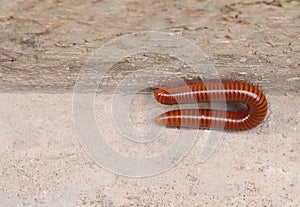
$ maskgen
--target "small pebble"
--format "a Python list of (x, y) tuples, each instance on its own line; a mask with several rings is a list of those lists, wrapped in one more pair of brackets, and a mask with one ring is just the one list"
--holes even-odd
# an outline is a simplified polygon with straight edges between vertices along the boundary
[(247, 61), (247, 58), (241, 58), (240, 61), (241, 62), (243, 63)]

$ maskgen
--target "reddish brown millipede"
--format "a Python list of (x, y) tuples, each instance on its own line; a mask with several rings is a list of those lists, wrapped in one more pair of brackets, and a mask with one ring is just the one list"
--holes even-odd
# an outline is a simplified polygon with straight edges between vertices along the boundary
[(185, 85), (172, 87), (159, 87), (154, 90), (154, 95), (157, 101), (163, 104), (173, 105), (176, 104), (186, 104), (196, 102), (198, 103), (203, 102), (217, 101), (236, 102), (242, 102), (247, 106), (245, 110), (241, 110), (236, 112), (232, 111), (227, 111), (207, 109), (189, 109), (169, 111), (158, 116), (156, 119), (157, 124), (169, 127), (205, 128), (209, 128), (231, 130), (247, 130), (255, 127), (261, 123), (266, 116), (268, 109), (268, 104), (265, 96), (261, 90), (256, 85), (246, 82), (233, 80), (211, 81), (187, 81)]

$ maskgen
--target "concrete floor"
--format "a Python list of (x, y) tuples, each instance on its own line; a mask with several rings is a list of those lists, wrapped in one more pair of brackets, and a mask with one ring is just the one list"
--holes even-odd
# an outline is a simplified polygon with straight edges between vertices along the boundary
[[(219, 143), (209, 158), (204, 162), (200, 159), (208, 130), (200, 130), (196, 143), (190, 152), (172, 168), (160, 174), (142, 178), (136, 178), (121, 176), (104, 169), (91, 159), (80, 143), (80, 139), (73, 122), (72, 104), (73, 98), (72, 93), (60, 94), (32, 93), (1, 93), (0, 98), (0, 123), (1, 127), (0, 136), (0, 194), (1, 206), (287, 206), (299, 207), (300, 177), (300, 113), (300, 96), (281, 96), (267, 95), (270, 109), (268, 116), (264, 123), (252, 130), (243, 132), (224, 132), (221, 136)], [(153, 155), (158, 155), (168, 148), (179, 134), (179, 129), (169, 129), (162, 132), (164, 139), (160, 137), (150, 143), (138, 143), (127, 140), (118, 135), (109, 110), (113, 96), (108, 94), (96, 94), (95, 115), (99, 130), (103, 132), (110, 146), (125, 155), (134, 156), (141, 158)], [(152, 109), (160, 107), (151, 95), (136, 95), (131, 102), (132, 107), (128, 109), (134, 126), (141, 129), (149, 125), (147, 118)]]

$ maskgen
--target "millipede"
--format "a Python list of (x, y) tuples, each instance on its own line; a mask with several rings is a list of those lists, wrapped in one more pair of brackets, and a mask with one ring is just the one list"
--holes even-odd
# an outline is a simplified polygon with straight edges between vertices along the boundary
[(260, 90), (258, 86), (248, 82), (236, 80), (208, 80), (204, 81), (197, 79), (195, 80), (190, 80), (181, 85), (157, 87), (154, 91), (154, 96), (159, 103), (170, 105), (181, 104), (221, 102), (226, 101), (226, 103), (231, 102), (238, 102), (244, 104), (246, 107), (237, 111), (206, 109), (186, 109), (169, 111), (157, 116), (155, 122), (159, 125), (168, 127), (185, 128), (212, 129), (217, 129), (234, 130), (238, 131), (252, 129), (261, 123), (266, 117), (268, 110), (268, 103), (264, 93)]

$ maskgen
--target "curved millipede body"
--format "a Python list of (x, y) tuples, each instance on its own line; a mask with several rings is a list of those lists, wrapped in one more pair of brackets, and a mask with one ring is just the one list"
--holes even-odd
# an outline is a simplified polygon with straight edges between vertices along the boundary
[(160, 87), (155, 89), (154, 95), (158, 102), (169, 105), (178, 104), (182, 104), (206, 102), (218, 102), (222, 101), (231, 102), (242, 102), (247, 106), (246, 109), (237, 112), (207, 109), (189, 109), (169, 111), (158, 116), (156, 119), (157, 124), (169, 127), (205, 128), (223, 129), (230, 130), (247, 130), (255, 127), (261, 123), (266, 116), (268, 109), (268, 104), (265, 96), (258, 87), (250, 83), (232, 80), (228, 81), (223, 80), (219, 81), (212, 80), (212, 81), (207, 80), (205, 83), (201, 81), (191, 81), (186, 83), (185, 85), (173, 87)]

